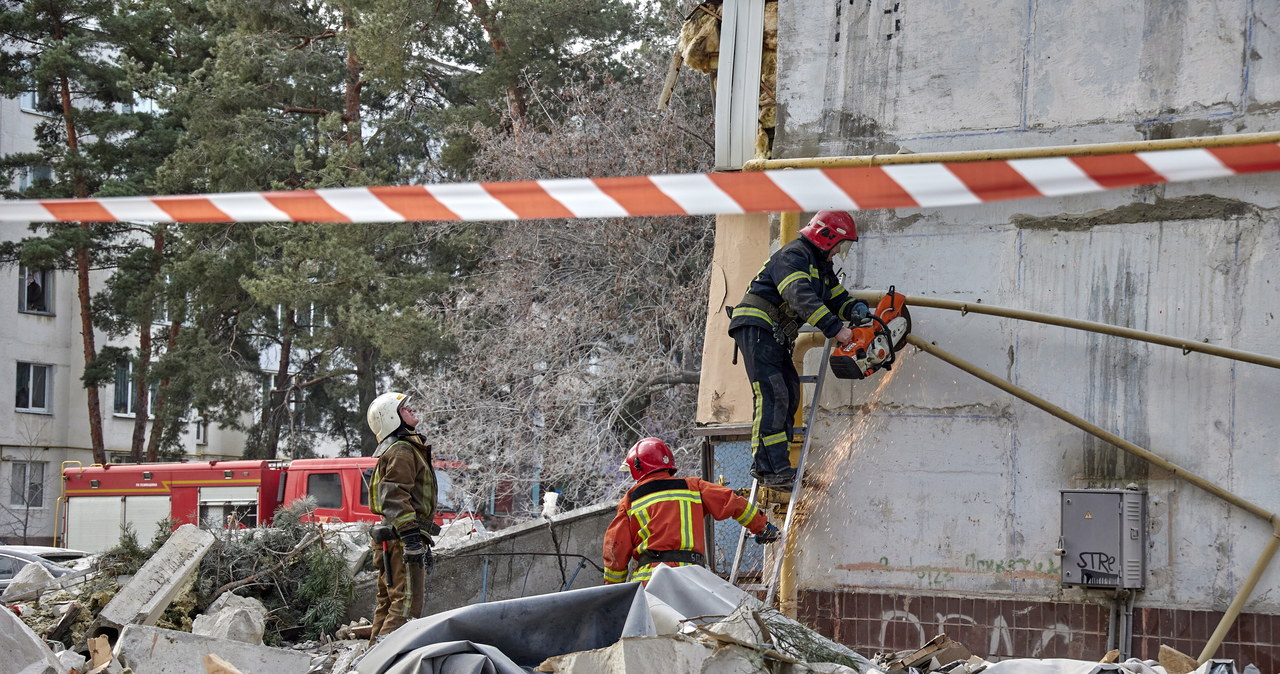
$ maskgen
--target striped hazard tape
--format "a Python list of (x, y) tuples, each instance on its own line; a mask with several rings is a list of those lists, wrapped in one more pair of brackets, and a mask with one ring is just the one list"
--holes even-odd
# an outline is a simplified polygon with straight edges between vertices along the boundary
[(1189, 181), (1280, 170), (1280, 143), (1264, 143), (1242, 146), (1133, 152), (1102, 155), (838, 168), (774, 170), (769, 171), (406, 186), (368, 187), (247, 193), (47, 200), (0, 201), (0, 220), (32, 222), (81, 221), (212, 222), (382, 222), (448, 220), (498, 220), (788, 212), (805, 212), (831, 208), (849, 210), (946, 207), (1014, 199), (1060, 196), (1169, 182)]

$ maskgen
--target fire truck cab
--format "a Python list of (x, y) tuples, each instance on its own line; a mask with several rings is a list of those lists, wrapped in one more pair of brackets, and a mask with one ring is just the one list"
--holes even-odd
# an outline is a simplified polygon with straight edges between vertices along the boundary
[[(278, 508), (308, 496), (315, 500), (314, 518), (328, 522), (376, 522), (380, 518), (369, 509), (368, 482), (376, 461), (372, 457), (299, 459), (288, 462), (249, 460), (152, 464), (116, 464), (65, 468), (63, 475), (64, 515), (61, 519), (63, 545), (96, 553), (117, 545), (123, 526), (130, 526), (142, 543), (149, 541), (157, 526), (167, 519), (174, 527), (189, 523), (210, 527), (248, 528), (270, 524)], [(442, 524), (458, 517), (458, 509), (449, 504), (450, 470), (466, 470), (465, 463), (434, 460), (438, 482), (438, 510), (435, 521)]]

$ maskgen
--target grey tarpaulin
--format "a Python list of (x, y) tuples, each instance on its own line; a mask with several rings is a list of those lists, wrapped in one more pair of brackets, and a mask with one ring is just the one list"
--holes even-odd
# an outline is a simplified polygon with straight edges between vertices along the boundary
[(469, 606), (414, 620), (394, 632), (367, 653), (355, 669), (361, 674), (524, 674), (549, 657), (606, 647), (625, 637), (655, 635), (655, 631), (641, 584), (635, 583), (602, 586)]

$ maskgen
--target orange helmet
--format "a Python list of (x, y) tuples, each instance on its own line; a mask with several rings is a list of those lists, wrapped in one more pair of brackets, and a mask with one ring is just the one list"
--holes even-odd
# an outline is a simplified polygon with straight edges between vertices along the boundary
[(823, 251), (829, 251), (843, 241), (858, 241), (856, 225), (851, 215), (845, 211), (825, 210), (817, 213), (799, 233)]
[(660, 470), (675, 470), (673, 453), (665, 442), (658, 438), (648, 437), (636, 442), (627, 453), (625, 465), (630, 471), (633, 479), (638, 480)]

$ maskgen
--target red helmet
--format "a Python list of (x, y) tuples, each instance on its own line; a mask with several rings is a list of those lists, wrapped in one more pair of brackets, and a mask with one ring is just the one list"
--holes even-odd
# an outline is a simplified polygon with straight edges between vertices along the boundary
[(655, 437), (649, 437), (640, 440), (628, 451), (625, 464), (634, 479), (639, 480), (659, 470), (675, 470), (673, 453), (665, 442)]
[(858, 241), (856, 225), (851, 215), (844, 211), (825, 210), (817, 213), (800, 232), (805, 237), (823, 251), (829, 251), (843, 241)]

